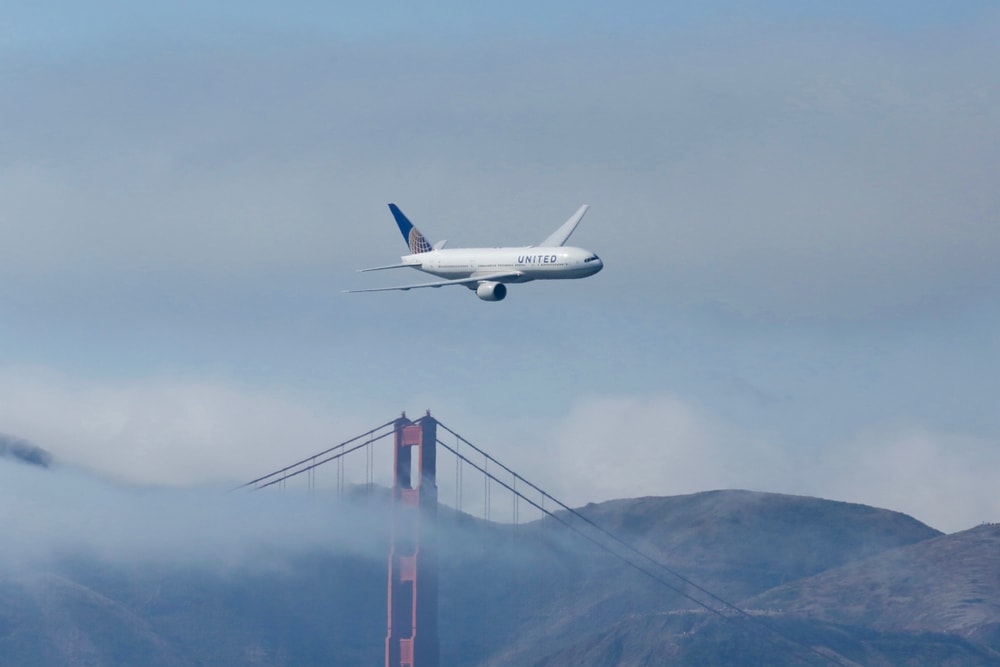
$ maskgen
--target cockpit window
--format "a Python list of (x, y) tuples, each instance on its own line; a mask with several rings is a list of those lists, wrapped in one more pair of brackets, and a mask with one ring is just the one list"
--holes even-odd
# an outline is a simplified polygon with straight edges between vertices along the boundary
[(583, 260), (585, 264), (586, 263), (599, 260), (599, 257), (595, 254)]

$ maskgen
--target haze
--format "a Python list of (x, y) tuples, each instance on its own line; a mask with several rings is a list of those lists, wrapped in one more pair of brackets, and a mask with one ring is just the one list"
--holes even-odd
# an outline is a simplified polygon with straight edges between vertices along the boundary
[[(723, 3), (701, 6), (509, 3), (484, 10), (446, 2), (418, 10), (383, 3), (349, 11), (311, 2), (206, 7), (188, 3), (49, 3), (9, 8), (0, 45), (0, 431), (33, 441), (63, 461), (133, 484), (184, 485), (244, 481), (409, 411), (432, 413), (520, 472), (572, 503), (730, 487), (811, 495), (889, 507), (949, 532), (1000, 518), (996, 473), (1000, 448), (1000, 189), (1000, 14), (991, 3), (925, 3)], [(395, 200), (428, 238), (465, 246), (527, 244), (545, 236), (582, 202), (592, 206), (573, 241), (600, 254), (607, 268), (592, 279), (514, 289), (502, 304), (484, 304), (460, 289), (365, 295), (340, 294), (359, 283), (355, 268), (389, 263), (405, 251), (385, 204)]]

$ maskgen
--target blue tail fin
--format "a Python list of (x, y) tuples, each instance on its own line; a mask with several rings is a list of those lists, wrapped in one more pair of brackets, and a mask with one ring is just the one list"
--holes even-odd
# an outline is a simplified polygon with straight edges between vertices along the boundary
[(420, 232), (412, 224), (395, 204), (390, 203), (389, 207), (402, 234), (412, 254), (428, 252), (432, 251), (432, 246)]

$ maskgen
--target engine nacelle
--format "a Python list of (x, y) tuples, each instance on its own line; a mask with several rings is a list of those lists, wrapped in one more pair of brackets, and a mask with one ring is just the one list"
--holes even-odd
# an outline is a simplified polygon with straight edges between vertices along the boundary
[(502, 283), (485, 281), (478, 284), (476, 291), (476, 295), (481, 299), (485, 301), (501, 301), (506, 297), (507, 291), (506, 286)]

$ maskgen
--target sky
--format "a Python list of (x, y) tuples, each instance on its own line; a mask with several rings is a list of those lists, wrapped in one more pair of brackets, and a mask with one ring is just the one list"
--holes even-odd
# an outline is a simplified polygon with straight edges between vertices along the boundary
[[(58, 461), (129, 485), (184, 486), (245, 481), (408, 412), (433, 415), (569, 504), (730, 488), (811, 495), (896, 509), (949, 532), (1000, 519), (1000, 306), (1000, 73), (1000, 11), (990, 2), (821, 2), (603, 3), (368, 3), (342, 7), (324, 3), (51, 2), (5, 8), (0, 43), (0, 432), (44, 446)], [(543, 239), (583, 203), (592, 205), (571, 242), (599, 253), (606, 269), (587, 280), (513, 286), (503, 303), (482, 303), (464, 288), (347, 295), (340, 290), (399, 283), (400, 274), (358, 274), (355, 269), (392, 263), (405, 251), (386, 205), (396, 202), (429, 239), (459, 245), (526, 245)]]

